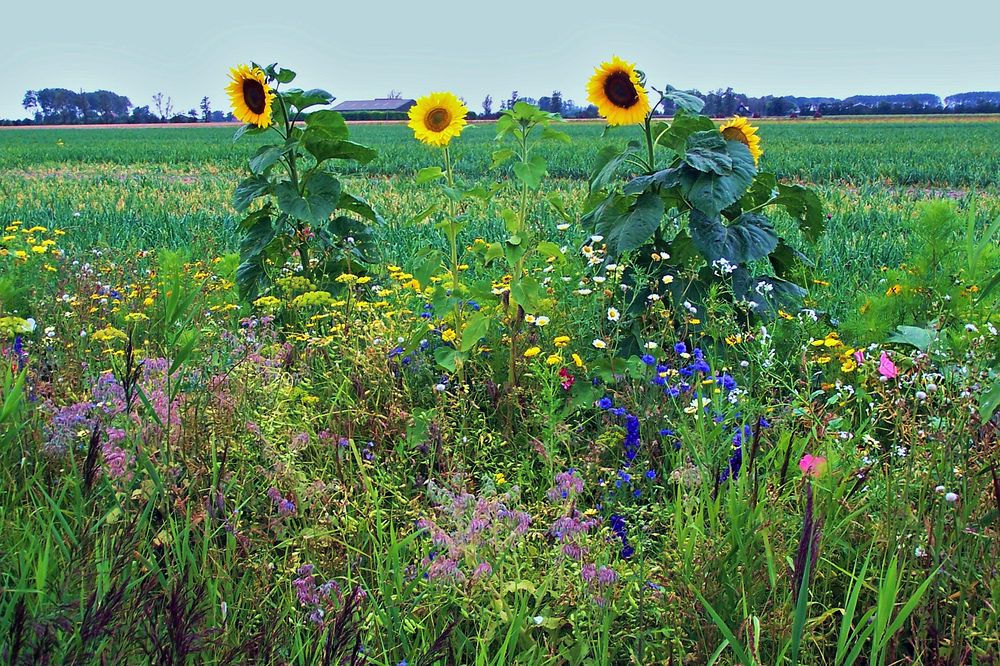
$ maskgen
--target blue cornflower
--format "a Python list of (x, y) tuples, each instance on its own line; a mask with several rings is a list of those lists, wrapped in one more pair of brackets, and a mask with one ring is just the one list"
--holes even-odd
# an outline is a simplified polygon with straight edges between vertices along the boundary
[(652, 366), (656, 364), (656, 360), (654, 356), (650, 354), (646, 354), (641, 357), (642, 362), (648, 366)]
[(598, 405), (599, 408), (605, 410), (613, 408), (613, 402), (612, 398), (608, 396), (604, 396), (599, 400)]
[(650, 480), (655, 480), (657, 475), (655, 470), (651, 469), (645, 473), (645, 477)]
[(687, 345), (683, 342), (679, 342), (674, 345), (674, 349), (675, 353), (679, 354), (683, 354), (687, 352)]

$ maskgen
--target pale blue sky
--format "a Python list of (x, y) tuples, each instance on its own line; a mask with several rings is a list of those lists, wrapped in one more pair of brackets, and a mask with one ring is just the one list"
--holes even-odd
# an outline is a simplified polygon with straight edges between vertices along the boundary
[(461, 5), (440, 0), (376, 0), (275, 2), (163, 0), (155, 5), (139, 0), (10, 0), (0, 13), (3, 29), (0, 69), (7, 83), (0, 94), (0, 117), (25, 117), (20, 101), (28, 88), (113, 89), (142, 106), (159, 90), (171, 96), (178, 112), (193, 107), (207, 94), (217, 110), (228, 106), (223, 92), (229, 66), (245, 61), (278, 62), (299, 72), (298, 86), (326, 88), (341, 100), (382, 96), (393, 88), (412, 98), (440, 88), (464, 96), (474, 111), (488, 92), (498, 102), (516, 88), (524, 96), (537, 97), (558, 89), (579, 103), (585, 100), (585, 83), (594, 65), (612, 54), (637, 62), (655, 84), (707, 90), (728, 85), (752, 95), (785, 94), (844, 97), (851, 94), (927, 92), (945, 95), (968, 90), (1000, 90), (1000, 0), (953, 0), (943, 3), (885, 0), (731, 2), (727, 1), (580, 2), (510, 1), (472, 2)]

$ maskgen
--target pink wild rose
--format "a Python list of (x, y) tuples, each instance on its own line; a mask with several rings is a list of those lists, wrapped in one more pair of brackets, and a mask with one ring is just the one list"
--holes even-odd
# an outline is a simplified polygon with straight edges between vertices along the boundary
[(888, 379), (893, 379), (897, 377), (899, 373), (897, 366), (892, 361), (884, 350), (881, 354), (878, 370), (882, 376)]

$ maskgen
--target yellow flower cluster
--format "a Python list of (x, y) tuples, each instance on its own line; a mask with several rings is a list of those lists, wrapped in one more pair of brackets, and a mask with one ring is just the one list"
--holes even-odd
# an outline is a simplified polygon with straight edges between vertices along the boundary
[(327, 291), (318, 290), (320, 291), (308, 291), (295, 297), (290, 304), (296, 308), (315, 307), (328, 306), (333, 305), (334, 300), (331, 294)]

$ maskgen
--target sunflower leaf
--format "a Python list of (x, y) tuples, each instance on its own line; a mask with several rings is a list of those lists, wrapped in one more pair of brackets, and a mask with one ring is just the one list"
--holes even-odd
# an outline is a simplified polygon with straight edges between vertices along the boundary
[(321, 172), (316, 172), (311, 175), (305, 183), (305, 190), (302, 196), (291, 183), (287, 181), (278, 184), (275, 188), (275, 194), (278, 202), (279, 208), (293, 218), (316, 224), (325, 223), (337, 206), (341, 195), (341, 186), (339, 181), (328, 174)]
[(623, 149), (610, 145), (603, 148), (598, 154), (595, 167), (590, 178), (590, 191), (603, 190), (611, 180), (617, 170), (626, 160), (633, 151), (631, 145)]
[(385, 224), (385, 220), (374, 210), (368, 202), (361, 198), (342, 191), (337, 207), (339, 210), (346, 210), (354, 213), (365, 219), (377, 224)]
[(260, 147), (249, 161), (249, 166), (252, 173), (257, 174), (263, 174), (279, 160), (285, 149), (282, 145), (266, 145)]
[(243, 212), (252, 204), (254, 200), (263, 195), (270, 189), (270, 182), (264, 177), (259, 175), (255, 175), (240, 182), (235, 191), (233, 197), (233, 206), (239, 212)]
[(725, 140), (722, 135), (714, 130), (695, 132), (688, 137), (683, 158), (684, 163), (701, 172), (713, 172), (721, 176), (732, 172), (733, 166), (733, 161), (728, 152)]
[(420, 169), (417, 173), (415, 180), (416, 184), (420, 185), (445, 177), (445, 174), (443, 170), (440, 166), (432, 166)]
[(321, 110), (310, 113), (306, 118), (307, 129), (302, 138), (311, 132), (315, 135), (320, 135), (327, 140), (344, 140), (348, 139), (349, 131), (343, 116), (338, 112), (330, 110)]
[(694, 207), (709, 217), (717, 217), (721, 212), (739, 199), (751, 184), (756, 172), (749, 149), (741, 143), (733, 141), (724, 141), (729, 156), (732, 162), (731, 172), (721, 175), (717, 173), (697, 171), (685, 163), (676, 170), (668, 170), (663, 184), (668, 187), (678, 185), (686, 200)]
[(351, 160), (363, 164), (367, 164), (377, 157), (377, 152), (373, 149), (355, 142), (340, 140), (327, 140), (314, 133), (312, 135), (308, 130), (303, 136), (303, 142), (307, 151), (316, 158), (317, 162), (321, 162), (331, 159)]
[(306, 91), (299, 89), (290, 89), (283, 92), (279, 93), (284, 99), (286, 104), (300, 112), (313, 106), (329, 104), (335, 99), (333, 95), (325, 90), (317, 89), (313, 89)]
[(816, 242), (824, 230), (825, 224), (821, 201), (816, 193), (800, 185), (791, 185), (777, 184), (778, 196), (772, 203), (783, 207), (793, 217), (797, 220), (799, 228), (810, 242)]
[(678, 153), (684, 154), (688, 137), (697, 132), (712, 130), (716, 129), (713, 121), (705, 116), (691, 114), (679, 108), (671, 123), (657, 122), (652, 124), (652, 133), (658, 145), (664, 146)]
[(609, 250), (617, 256), (637, 248), (647, 241), (659, 225), (664, 212), (664, 201), (656, 192), (644, 192), (636, 198), (634, 203), (621, 215), (610, 224), (606, 234)]
[(680, 109), (695, 114), (699, 114), (706, 104), (703, 100), (691, 93), (679, 90), (669, 85), (665, 89), (663, 95), (664, 99), (671, 101)]
[(513, 170), (516, 176), (531, 189), (538, 189), (541, 185), (542, 179), (546, 173), (547, 164), (542, 156), (536, 155), (530, 158), (528, 162), (518, 162), (513, 166)]
[(275, 80), (279, 83), (284, 84), (291, 83), (296, 78), (296, 74), (293, 70), (282, 68), (277, 68), (274, 75)]
[(751, 261), (766, 257), (778, 246), (778, 238), (770, 221), (764, 216), (753, 213), (745, 213), (730, 224), (724, 224), (718, 216), (710, 217), (698, 210), (693, 210), (690, 215), (689, 222), (691, 237), (695, 245), (710, 263), (723, 258), (732, 264), (745, 264)]

